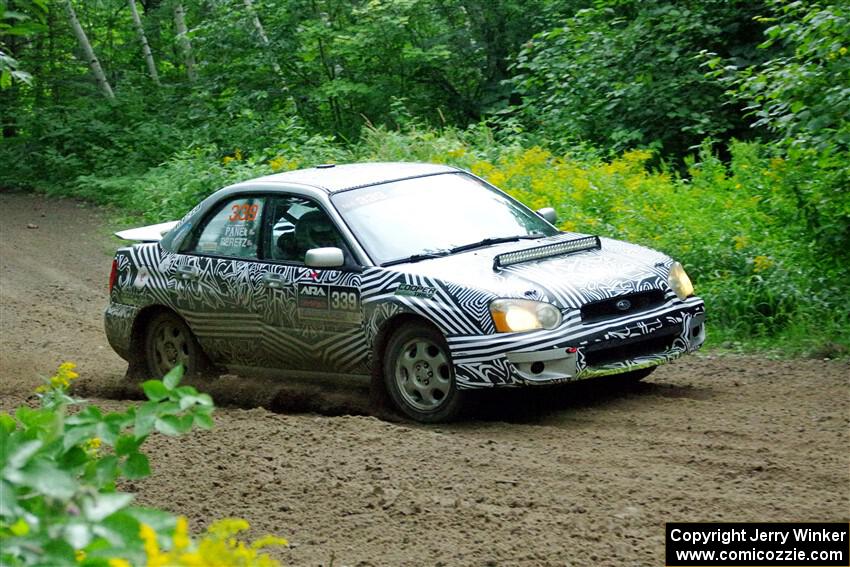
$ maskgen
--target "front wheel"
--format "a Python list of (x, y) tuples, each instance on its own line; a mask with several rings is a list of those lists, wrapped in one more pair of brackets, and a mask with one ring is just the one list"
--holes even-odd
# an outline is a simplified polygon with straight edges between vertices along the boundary
[(209, 367), (207, 358), (190, 329), (182, 319), (170, 312), (162, 312), (153, 317), (147, 326), (145, 336), (145, 360), (148, 372), (155, 378), (161, 378), (177, 365), (182, 364), (187, 375), (192, 375), (201, 373)]
[(431, 423), (448, 421), (456, 417), (461, 409), (463, 393), (456, 388), (454, 368), (446, 341), (440, 332), (428, 325), (419, 322), (402, 326), (392, 337), (387, 346), (383, 367), (384, 377), (387, 389), (395, 405), (407, 416), (416, 421)]

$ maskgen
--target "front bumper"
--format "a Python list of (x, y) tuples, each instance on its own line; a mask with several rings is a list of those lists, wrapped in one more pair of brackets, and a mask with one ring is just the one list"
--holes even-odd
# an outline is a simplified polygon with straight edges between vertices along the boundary
[(579, 317), (568, 318), (557, 330), (522, 333), (476, 337), (449, 337), (459, 388), (472, 388), (560, 383), (598, 376), (621, 373), (666, 363), (701, 347), (705, 339), (705, 314), (703, 301), (695, 297), (669, 306), (632, 316), (588, 324), (582, 323)]

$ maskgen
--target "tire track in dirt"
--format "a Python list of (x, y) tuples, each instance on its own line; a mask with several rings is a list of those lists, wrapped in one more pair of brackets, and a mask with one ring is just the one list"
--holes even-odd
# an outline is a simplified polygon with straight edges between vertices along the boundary
[[(311, 382), (303, 379), (227, 375), (203, 385), (224, 408), (216, 410), (216, 429), (177, 439), (154, 437), (147, 444), (155, 472), (152, 478), (127, 484), (141, 502), (188, 515), (195, 530), (224, 515), (248, 518), (255, 534), (278, 533), (295, 544), (278, 555), (290, 565), (663, 565), (664, 521), (847, 521), (850, 517), (850, 366), (847, 361), (771, 360), (760, 357), (698, 355), (660, 369), (645, 383), (624, 387), (611, 380), (583, 383), (557, 389), (496, 392), (478, 398), (471, 417), (461, 423), (428, 427), (376, 419), (366, 414), (369, 387), (361, 380)], [(67, 200), (50, 200), (31, 195), (0, 193), (0, 207), (16, 214), (0, 226), (0, 409), (9, 410), (24, 400), (38, 383), (37, 374), (48, 375), (62, 360), (75, 360), (82, 374), (80, 391), (106, 408), (124, 406), (135, 391), (122, 380), (125, 364), (108, 348), (101, 325), (111, 253), (118, 241), (109, 236), (109, 212)]]

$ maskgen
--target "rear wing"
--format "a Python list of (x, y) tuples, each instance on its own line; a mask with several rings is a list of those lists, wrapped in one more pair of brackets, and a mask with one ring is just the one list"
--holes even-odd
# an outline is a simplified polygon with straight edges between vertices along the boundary
[(144, 242), (159, 242), (165, 234), (177, 225), (179, 221), (170, 221), (162, 223), (120, 231), (115, 233), (116, 236), (125, 240)]

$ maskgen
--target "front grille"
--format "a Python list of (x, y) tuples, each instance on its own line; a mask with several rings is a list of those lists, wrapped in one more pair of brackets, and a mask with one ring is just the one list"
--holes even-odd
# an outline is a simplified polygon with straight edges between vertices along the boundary
[[(581, 307), (582, 322), (593, 322), (612, 317), (617, 317), (647, 310), (663, 304), (665, 296), (664, 292), (659, 289), (630, 293), (586, 304)], [(624, 300), (629, 303), (629, 307), (625, 309), (618, 308), (617, 304)]]
[(631, 342), (618, 342), (612, 345), (608, 341), (587, 346), (584, 351), (586, 364), (591, 367), (629, 360), (644, 356), (663, 353), (671, 349), (678, 336), (678, 330), (674, 328), (663, 335), (659, 336), (652, 335), (635, 339)]

